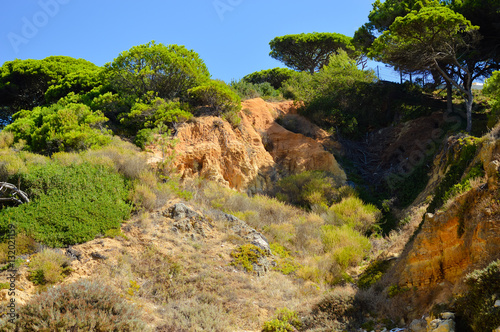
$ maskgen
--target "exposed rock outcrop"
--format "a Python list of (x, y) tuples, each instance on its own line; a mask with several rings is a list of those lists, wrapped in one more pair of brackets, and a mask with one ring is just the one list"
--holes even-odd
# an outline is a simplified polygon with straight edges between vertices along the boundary
[[(346, 176), (331, 153), (325, 150), (324, 145), (335, 145), (327, 133), (298, 115), (294, 114), (296, 109), (292, 101), (270, 103), (258, 98), (243, 102), (240, 114), (242, 121), (237, 128), (217, 117), (206, 116), (197, 118), (179, 127), (176, 136), (178, 142), (175, 147), (176, 156), (174, 165), (184, 178), (199, 176), (239, 190), (246, 190), (252, 193), (262, 192), (269, 188), (281, 175), (292, 174), (308, 170), (322, 170), (330, 172), (337, 176), (340, 182), (345, 182)], [(307, 135), (291, 132), (275, 122), (276, 117), (291, 114)], [(161, 159), (158, 152), (152, 161)]]

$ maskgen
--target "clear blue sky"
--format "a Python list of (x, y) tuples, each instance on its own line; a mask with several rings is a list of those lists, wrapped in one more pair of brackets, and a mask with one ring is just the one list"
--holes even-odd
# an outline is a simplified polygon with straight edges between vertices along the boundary
[(213, 78), (223, 79), (227, 82), (258, 70), (284, 66), (269, 56), (269, 41), (277, 36), (306, 32), (336, 32), (351, 36), (367, 19), (373, 0), (352, 0), (348, 1), (314, 0), (305, 1), (291, 0), (190, 0), (179, 1), (159, 0), (121, 0), (117, 1), (103, 0), (3, 0), (0, 9), (0, 64), (15, 59), (41, 59), (53, 55), (62, 55), (86, 59), (100, 66), (112, 61), (121, 52), (134, 46), (154, 40), (158, 43), (183, 45), (197, 52), (205, 62)]

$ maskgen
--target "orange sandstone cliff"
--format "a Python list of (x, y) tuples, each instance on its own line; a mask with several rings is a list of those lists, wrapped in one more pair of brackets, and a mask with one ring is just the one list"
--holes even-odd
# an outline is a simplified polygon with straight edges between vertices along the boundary
[[(179, 127), (175, 138), (179, 141), (175, 147), (176, 156), (174, 164), (183, 178), (190, 178), (200, 176), (208, 180), (215, 181), (239, 190), (246, 190), (252, 193), (261, 192), (269, 188), (281, 176), (311, 170), (321, 170), (330, 172), (337, 176), (340, 182), (345, 182), (346, 176), (331, 153), (326, 150), (325, 146), (336, 146), (328, 134), (302, 117), (296, 114), (296, 108), (292, 101), (270, 103), (258, 98), (242, 102), (241, 122), (236, 128), (220, 118), (209, 116), (197, 118)], [(274, 121), (280, 116), (289, 116), (294, 118), (299, 128), (304, 134), (291, 132)]]

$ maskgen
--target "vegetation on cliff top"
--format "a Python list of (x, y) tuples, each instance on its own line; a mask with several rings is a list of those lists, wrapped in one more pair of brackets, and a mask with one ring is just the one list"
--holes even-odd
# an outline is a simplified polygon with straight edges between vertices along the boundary
[[(373, 294), (388, 293), (394, 304), (402, 288), (396, 285), (378, 289), (389, 264), (383, 260), (369, 265), (372, 256), (380, 253), (381, 242), (381, 222), (388, 222), (391, 208), (409, 206), (428, 181), (427, 167), (437, 150), (394, 187), (377, 187), (361, 176), (345, 186), (326, 173), (313, 171), (281, 177), (267, 196), (250, 196), (210, 183), (181, 183), (166, 158), (156, 168), (146, 164), (144, 153), (126, 141), (133, 141), (143, 149), (156, 138), (164, 150), (174, 144), (169, 136), (184, 122), (198, 116), (215, 115), (230, 122), (237, 131), (242, 98), (263, 97), (273, 99), (289, 98), (301, 102), (300, 113), (342, 140), (364, 138), (378, 129), (434, 112), (466, 109), (466, 131), (472, 132), (473, 103), (472, 80), (488, 77), (484, 97), (490, 127), (498, 121), (500, 75), (492, 70), (499, 69), (498, 39), (493, 38), (498, 31), (491, 2), (456, 1), (443, 2), (375, 1), (368, 23), (358, 30), (354, 39), (333, 32), (278, 36), (270, 42), (271, 56), (293, 69), (276, 68), (252, 73), (230, 84), (213, 79), (199, 54), (182, 46), (149, 43), (132, 47), (101, 68), (81, 59), (55, 56), (40, 60), (17, 60), (6, 62), (0, 69), (0, 180), (13, 183), (29, 194), (32, 202), (0, 210), (1, 263), (7, 263), (7, 239), (11, 234), (9, 225), (15, 225), (21, 254), (34, 254), (40, 246), (62, 247), (87, 242), (97, 237), (121, 233), (122, 223), (131, 217), (160, 208), (171, 198), (188, 200), (207, 211), (218, 209), (237, 216), (271, 241), (271, 254), (229, 232), (225, 241), (235, 246), (230, 255), (231, 264), (251, 272), (260, 259), (272, 257), (273, 269), (286, 280), (311, 286), (315, 295), (320, 288), (353, 283), (364, 267), (368, 267), (357, 283), (365, 291), (337, 290), (327, 294), (301, 319), (296, 312), (285, 308), (277, 311), (274, 319), (263, 324), (264, 331), (324, 328), (357, 328), (364, 320), (361, 314), (374, 308)], [(151, 247), (138, 258), (120, 256), (128, 277), (152, 281), (140, 285), (134, 280), (128, 280), (127, 302), (136, 297), (162, 307), (167, 302), (195, 301), (185, 286), (193, 284), (203, 289), (195, 309), (173, 305), (166, 307), (185, 329), (206, 328), (229, 330), (229, 296), (200, 286), (205, 279), (213, 281), (214, 275), (188, 278), (177, 261)], [(85, 322), (111, 329), (144, 329), (139, 312), (130, 313), (123, 298), (105, 285), (106, 296), (91, 283), (80, 282), (49, 289), (42, 297), (22, 307), (15, 328), (73, 328), (81, 314)], [(494, 306), (498, 261), (466, 278), (469, 290), (457, 300), (459, 311), (474, 330), (491, 329), (499, 324)], [(456, 161), (451, 159), (444, 176), (428, 200), (428, 212), (435, 212), (449, 199), (470, 189), (470, 180), (484, 175), (484, 165), (471, 163), (477, 153), (478, 139), (464, 137)], [(68, 261), (57, 251), (44, 250), (35, 254), (29, 266), (30, 281), (39, 286), (60, 283), (70, 271)], [(433, 76), (433, 84), (395, 84), (378, 81), (374, 72), (358, 68), (367, 55), (385, 62), (401, 70)], [(466, 101), (465, 108), (453, 104), (453, 85)], [(448, 104), (441, 103), (436, 87), (445, 82)], [(440, 137), (455, 134), (461, 128), (442, 128)], [(363, 200), (367, 191), (380, 189), (369, 204)], [(48, 313), (63, 316), (48, 322), (43, 318)], [(60, 311), (69, 301), (76, 307), (72, 310)], [(24, 263), (19, 258), (2, 269)], [(386, 234), (399, 224), (397, 220), (387, 228)], [(120, 324), (108, 318), (120, 318)], [(109, 276), (117, 272), (109, 268)]]

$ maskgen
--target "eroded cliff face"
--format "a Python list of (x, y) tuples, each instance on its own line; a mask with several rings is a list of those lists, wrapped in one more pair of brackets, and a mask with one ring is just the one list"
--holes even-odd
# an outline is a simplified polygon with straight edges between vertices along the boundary
[[(346, 176), (331, 153), (326, 151), (323, 144), (333, 144), (327, 133), (296, 114), (296, 108), (291, 101), (270, 103), (258, 98), (242, 102), (241, 124), (235, 129), (228, 122), (216, 117), (200, 117), (179, 127), (175, 138), (179, 141), (175, 147), (176, 156), (174, 164), (183, 178), (201, 176), (239, 190), (246, 190), (252, 193), (262, 192), (271, 187), (273, 182), (283, 175), (293, 174), (309, 170), (322, 170), (330, 172), (337, 176), (341, 182), (345, 182)], [(292, 114), (305, 134), (291, 132), (275, 122), (276, 117)], [(160, 153), (156, 153), (157, 161)]]
[[(464, 277), (473, 270), (484, 267), (492, 261), (500, 257), (500, 194), (499, 187), (500, 153), (500, 139), (491, 136), (481, 144), (481, 148), (477, 156), (484, 166), (486, 177), (485, 181), (476, 183), (469, 191), (458, 196), (444, 208), (435, 214), (426, 214), (420, 230), (412, 242), (410, 242), (392, 272), (392, 281), (403, 289), (412, 290), (417, 293), (410, 292), (406, 295), (413, 304), (412, 308), (415, 315), (421, 314), (437, 303), (450, 301), (451, 295), (462, 292)], [(416, 297), (427, 299), (419, 303)], [(430, 184), (434, 185), (432, 178)], [(440, 171), (438, 166), (436, 172)]]

